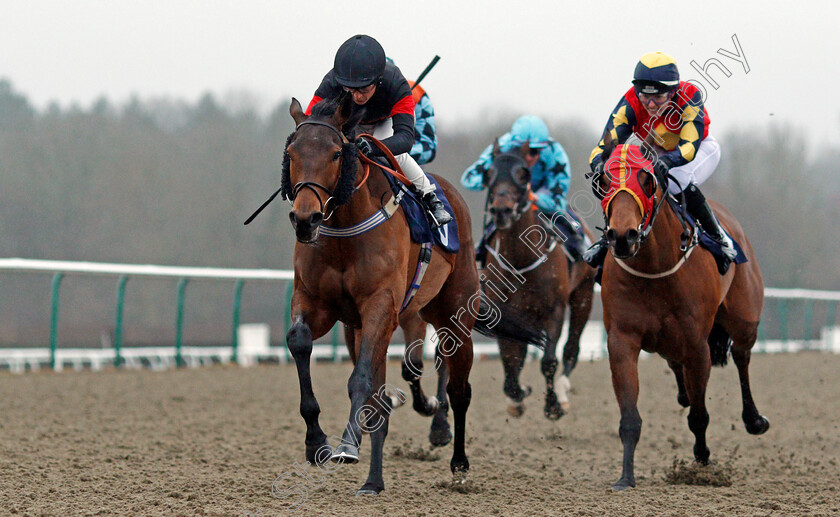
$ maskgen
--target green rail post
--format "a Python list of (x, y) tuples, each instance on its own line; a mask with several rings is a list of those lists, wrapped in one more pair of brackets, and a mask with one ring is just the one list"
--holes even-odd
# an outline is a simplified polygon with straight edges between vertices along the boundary
[(54, 371), (56, 368), (56, 361), (57, 339), (59, 304), (59, 294), (60, 284), (63, 277), (63, 273), (54, 273), (52, 281), (52, 292), (51, 315), (50, 338), (50, 368)]
[(333, 362), (337, 363), (340, 362), (339, 353), (339, 346), (338, 337), (340, 322), (337, 322), (334, 326), (332, 330), (331, 335), (333, 355)]
[(811, 327), (813, 318), (814, 299), (806, 299), (805, 304), (803, 321), (804, 327), (804, 340), (809, 341), (813, 338), (813, 332)]
[(787, 343), (789, 337), (788, 332), (788, 327), (787, 323), (788, 317), (788, 312), (787, 308), (786, 299), (782, 298), (779, 298), (777, 308), (780, 321), (779, 320), (779, 325), (781, 337), (783, 343)]
[(293, 293), (293, 281), (288, 281), (286, 289), (284, 319), (284, 335), (282, 347), (283, 348), (286, 362), (291, 361), (291, 355), (288, 348), (288, 344), (285, 339), (285, 336), (288, 335), (291, 325), (291, 301)]
[(117, 289), (116, 316), (115, 329), (114, 350), (115, 354), (114, 365), (116, 367), (121, 367), (123, 362), (121, 354), (124, 300), (126, 285), (128, 278), (127, 274), (119, 277)]
[(185, 363), (184, 363), (182, 355), (182, 333), (184, 314), (184, 310), (185, 290), (188, 282), (188, 278), (181, 278), (178, 283), (177, 300), (176, 330), (175, 355), (176, 366), (179, 368), (183, 367)]
[(234, 292), (233, 312), (232, 323), (232, 349), (231, 362), (238, 363), (238, 329), (240, 320), (241, 298), (243, 288), (245, 281), (240, 279), (236, 281)]

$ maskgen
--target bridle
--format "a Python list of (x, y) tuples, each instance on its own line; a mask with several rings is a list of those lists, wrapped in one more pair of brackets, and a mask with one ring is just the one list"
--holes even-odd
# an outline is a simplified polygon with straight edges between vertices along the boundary
[[(511, 182), (518, 188), (522, 189), (518, 198), (514, 199), (516, 206), (512, 218), (512, 222), (517, 222), (527, 211), (531, 210), (533, 203), (531, 195), (530, 183), (527, 183), (524, 187), (514, 180), (511, 175)], [(485, 215), (489, 213), (488, 208), (496, 197), (492, 193), (498, 181), (498, 173), (493, 179), (488, 186), (488, 192), (485, 204)], [(495, 157), (494, 162), (501, 156), (507, 156), (518, 162), (513, 166), (520, 165), (525, 169), (529, 169), (525, 161), (518, 155), (507, 153)], [(511, 198), (510, 194), (503, 194), (497, 197), (504, 197)]]
[[(332, 190), (315, 181), (302, 181), (295, 184), (291, 190), (291, 195), (284, 197), (292, 206), (298, 194), (304, 189), (312, 190), (319, 202), (320, 208), (320, 212), (325, 214), (324, 220), (328, 220), (335, 212), (338, 206), (335, 202), (335, 190), (341, 178), (340, 172), (335, 185)], [(296, 126), (293, 136), (303, 125), (315, 125), (327, 127), (338, 136), (343, 146), (348, 144), (352, 145), (343, 133), (335, 126), (326, 122), (317, 120), (307, 119)], [(353, 193), (359, 190), (367, 180), (369, 173), (369, 167), (365, 163), (364, 168), (365, 172), (362, 180), (358, 185), (354, 187)], [(318, 190), (323, 191), (328, 197), (326, 201), (322, 201), (321, 197), (318, 193)], [(344, 160), (343, 151), (336, 151), (338, 160)], [(326, 210), (329, 206), (332, 200), (335, 206), (328, 214)], [(342, 162), (339, 162), (339, 171), (341, 171)]]

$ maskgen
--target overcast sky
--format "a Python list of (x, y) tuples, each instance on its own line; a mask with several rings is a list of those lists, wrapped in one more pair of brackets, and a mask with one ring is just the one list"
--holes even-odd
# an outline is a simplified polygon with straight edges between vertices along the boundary
[[(252, 91), (265, 108), (294, 96), (307, 103), (323, 75), (331, 68), (337, 46), (355, 33), (367, 33), (377, 38), (409, 79), (416, 76), (436, 53), (442, 60), (423, 83), (433, 100), (440, 125), (494, 115), (502, 108), (511, 113), (533, 113), (549, 119), (574, 119), (599, 132), (619, 98), (629, 86), (635, 64), (646, 51), (661, 50), (676, 56), (683, 79), (697, 79), (705, 88), (714, 134), (738, 126), (791, 125), (814, 142), (836, 142), (840, 136), (840, 109), (833, 84), (840, 75), (838, 1), (767, 2), (726, 1), (673, 2), (461, 1), (370, 0), (351, 2), (230, 1), (2, 0), (0, 9), (0, 77), (8, 79), (39, 108), (51, 101), (88, 107), (99, 95), (121, 104), (134, 93), (143, 99), (165, 96), (194, 101), (207, 90), (222, 97), (236, 91)], [(717, 90), (689, 64), (693, 60), (702, 65), (716, 57), (732, 76), (713, 66), (709, 71), (718, 86)], [(719, 49), (738, 54), (732, 35), (737, 36), (746, 65), (719, 53)]]

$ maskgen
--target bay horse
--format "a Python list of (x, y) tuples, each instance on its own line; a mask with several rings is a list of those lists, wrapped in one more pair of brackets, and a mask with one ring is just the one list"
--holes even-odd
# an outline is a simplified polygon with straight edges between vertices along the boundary
[[(354, 142), (363, 111), (356, 109), (351, 96), (345, 95), (336, 100), (319, 102), (308, 118), (295, 98), (289, 108), (297, 127), (287, 140), (280, 193), (294, 205), (289, 215), (297, 240), (294, 252), (294, 284), (290, 310), (292, 325), (287, 334), (287, 344), (296, 364), (301, 392), (300, 412), (306, 424), (305, 455), (310, 464), (329, 462), (357, 463), (363, 430), (371, 435), (371, 454), (368, 478), (357, 494), (377, 494), (383, 490), (382, 459), (392, 399), (384, 393), (386, 352), (406, 293), (412, 284), (421, 252), (428, 251), (410, 240), (408, 224), (379, 165), (363, 163)], [(481, 298), (471, 236), (471, 220), (464, 201), (448, 181), (437, 178), (455, 213), (461, 246), (458, 253), (444, 253), (433, 247), (422, 284), (403, 312), (416, 313), (437, 328), (438, 346), (449, 369), (447, 392), (454, 416), (454, 444), (450, 467), (453, 474), (470, 469), (465, 447), (466, 414), (472, 396), (468, 379), (473, 359), (471, 335), (472, 328), (490, 333), (523, 332), (539, 342), (542, 337), (522, 327)], [(312, 340), (327, 333), (338, 320), (349, 328), (347, 345), (354, 367), (348, 382), (350, 415), (340, 443), (333, 449), (318, 422), (320, 409), (312, 388), (310, 369)]]
[[(554, 222), (547, 217), (539, 215), (530, 186), (531, 174), (524, 158), (530, 150), (527, 143), (516, 149), (502, 153), (496, 140), (492, 152), (492, 166), (484, 172), (483, 183), (487, 190), (487, 211), (496, 229), (487, 245), (487, 263), (482, 276), (486, 294), (515, 311), (532, 326), (546, 330), (548, 338), (541, 362), (541, 370), (546, 382), (544, 417), (557, 421), (569, 408), (570, 374), (576, 365), (580, 348), (580, 338), (591, 311), (595, 271), (584, 262), (571, 263), (559, 242), (566, 239), (554, 230)], [(503, 390), (508, 399), (508, 412), (515, 417), (521, 416), (524, 410), (523, 399), (531, 393), (531, 386), (521, 386), (519, 378), (526, 358), (527, 344), (519, 339), (499, 338), (498, 342), (505, 375)], [(567, 303), (569, 307), (570, 319), (568, 337), (563, 350), (563, 370), (555, 392), (555, 376), (558, 365), (556, 350), (564, 322)], [(516, 290), (505, 289), (504, 274)], [(558, 212), (551, 217), (569, 217), (566, 213)], [(584, 230), (591, 239), (592, 233), (584, 225)]]
[(751, 393), (748, 368), (763, 306), (763, 279), (753, 250), (745, 233), (733, 215), (717, 203), (711, 203), (722, 225), (741, 246), (749, 262), (733, 265), (725, 275), (719, 275), (714, 258), (709, 252), (696, 250), (696, 235), (681, 251), (682, 224), (670, 204), (660, 211), (666, 192), (652, 171), (656, 154), (649, 145), (615, 145), (607, 133), (602, 158), (605, 170), (593, 177), (593, 189), (601, 200), (607, 224), (605, 234), (610, 251), (603, 266), (602, 299), (612, 381), (621, 415), (619, 433), (623, 448), (622, 475), (612, 488), (618, 490), (635, 486), (634, 452), (641, 433), (642, 420), (636, 405), (639, 393), (638, 358), (641, 350), (658, 354), (666, 360), (676, 377), (679, 404), (690, 409), (687, 419), (689, 428), (695, 436), (694, 457), (699, 464), (708, 464), (710, 456), (705, 434), (710, 419), (704, 402), (711, 365), (725, 365), (728, 348), (739, 372), (742, 403), (742, 419), (749, 434), (763, 434), (769, 427), (769, 421), (759, 414)]

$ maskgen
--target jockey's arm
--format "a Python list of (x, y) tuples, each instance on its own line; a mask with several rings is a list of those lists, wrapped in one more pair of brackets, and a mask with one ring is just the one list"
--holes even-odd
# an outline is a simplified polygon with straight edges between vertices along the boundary
[(559, 143), (553, 141), (549, 144), (551, 148), (549, 155), (540, 159), (540, 165), (544, 166), (542, 171), (535, 168), (532, 184), (538, 199), (537, 204), (540, 209), (551, 212), (566, 210), (566, 202), (565, 195), (568, 190), (570, 182), (570, 168), (566, 152)]
[(409, 154), (421, 165), (431, 162), (435, 158), (438, 144), (435, 121), (434, 110), (428, 95), (423, 94), (419, 102), (415, 106), (415, 142)]
[(483, 178), (485, 171), (489, 169), (492, 163), (492, 151), (493, 145), (488, 145), (480, 156), (478, 160), (465, 170), (461, 177), (461, 184), (469, 190), (483, 190)]
[(392, 152), (394, 156), (410, 152), (413, 145), (415, 137), (414, 130), (414, 105), (413, 100), (410, 96), (406, 98), (411, 102), (409, 106), (401, 106), (402, 101), (395, 105), (390, 114), (392, 123), (393, 135), (380, 141)]
[(622, 144), (632, 135), (636, 124), (636, 116), (631, 107), (623, 96), (611, 114), (602, 134), (602, 138), (599, 143), (593, 150), (589, 158), (590, 167), (593, 171), (597, 164), (601, 161), (601, 155), (605, 145), (603, 136), (610, 132), (612, 140), (617, 144)]
[(669, 168), (677, 167), (685, 164), (693, 160), (696, 154), (700, 144), (704, 130), (705, 114), (705, 110), (702, 106), (685, 106), (682, 112), (683, 124), (680, 130), (680, 137), (678, 145), (675, 149), (664, 154), (659, 157), (660, 161), (664, 162)]

